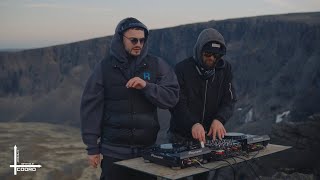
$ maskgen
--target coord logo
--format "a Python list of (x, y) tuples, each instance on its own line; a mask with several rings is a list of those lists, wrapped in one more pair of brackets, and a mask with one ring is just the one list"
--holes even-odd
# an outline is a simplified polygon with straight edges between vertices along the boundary
[(19, 163), (19, 149), (18, 151), (16, 144), (14, 147), (14, 164), (9, 166), (14, 168), (14, 175), (17, 175), (17, 171), (34, 172), (38, 169), (36, 168), (40, 168), (42, 167), (41, 165), (37, 165), (33, 163), (26, 163), (16, 164)]

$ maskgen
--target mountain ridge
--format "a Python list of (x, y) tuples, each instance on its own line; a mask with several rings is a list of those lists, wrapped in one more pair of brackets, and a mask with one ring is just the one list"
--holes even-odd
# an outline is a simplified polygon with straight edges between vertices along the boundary
[[(204, 22), (177, 26), (170, 28), (151, 30), (149, 38), (150, 42), (149, 53), (160, 56), (172, 66), (187, 57), (192, 55), (193, 47), (199, 33), (205, 28), (213, 27), (221, 32), (225, 38), (228, 48), (226, 59), (233, 65), (234, 77), (237, 93), (240, 98), (236, 108), (241, 110), (237, 111), (230, 127), (231, 129), (243, 124), (248, 113), (252, 115), (249, 122), (254, 123), (261, 116), (269, 120), (264, 123), (273, 124), (276, 115), (285, 111), (291, 110), (291, 115), (296, 110), (296, 114), (291, 119), (299, 116), (305, 118), (319, 111), (319, 108), (315, 107), (310, 103), (300, 103), (301, 99), (310, 99), (313, 103), (320, 99), (316, 92), (319, 88), (318, 81), (320, 74), (316, 67), (320, 67), (318, 59), (320, 52), (314, 47), (319, 47), (319, 28), (320, 12), (300, 13), (241, 18)], [(51, 120), (56, 123), (68, 122), (79, 127), (79, 112), (76, 108), (79, 104), (82, 90), (89, 75), (95, 64), (109, 54), (108, 50), (112, 36), (105, 37), (49, 47), (29, 50), (24, 50), (20, 52), (0, 53), (0, 100), (1, 114), (5, 115), (0, 117), (0, 121), (6, 121), (10, 120), (21, 121), (40, 120), (42, 115), (46, 115), (55, 104), (61, 104), (65, 109), (55, 107), (57, 114), (69, 114), (61, 117), (54, 116), (57, 120)], [(15, 106), (19, 99), (26, 111)], [(269, 124), (265, 132), (269, 132), (271, 127)], [(266, 105), (259, 105), (264, 101)], [(70, 94), (65, 97), (61, 94)], [(38, 118), (33, 119), (36, 113)], [(304, 108), (304, 112), (299, 111)]]

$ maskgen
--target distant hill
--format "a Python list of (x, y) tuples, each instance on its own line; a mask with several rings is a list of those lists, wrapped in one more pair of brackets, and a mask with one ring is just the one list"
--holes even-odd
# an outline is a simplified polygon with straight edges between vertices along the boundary
[(24, 49), (0, 49), (0, 52), (16, 52), (21, 51)]

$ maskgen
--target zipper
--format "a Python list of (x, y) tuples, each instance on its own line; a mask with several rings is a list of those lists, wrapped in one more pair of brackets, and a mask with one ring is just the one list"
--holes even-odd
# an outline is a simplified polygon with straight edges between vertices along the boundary
[[(128, 89), (129, 91), (130, 107), (130, 111), (131, 121), (132, 123), (134, 121), (134, 117), (135, 113), (133, 105), (134, 105), (135, 99), (135, 93), (133, 89)], [(133, 79), (131, 78), (135, 77), (136, 73), (136, 65), (137, 64), (135, 64), (132, 72), (130, 68), (129, 71), (130, 69), (130, 78), (128, 79)], [(135, 143), (135, 135), (134, 137), (135, 128), (132, 128), (131, 131), (132, 136), (131, 143), (133, 146)], [(133, 63), (137, 63), (135, 62), (130, 62)], [(132, 124), (137, 124), (135, 123), (134, 123)]]
[(116, 65), (112, 66), (116, 69), (118, 69), (124, 77), (125, 79), (129, 80), (129, 78), (125, 71), (125, 68), (121, 66)]
[(233, 94), (231, 88), (231, 83), (229, 83), (229, 89), (231, 97), (231, 100), (235, 99), (233, 98)]
[(203, 108), (202, 117), (201, 124), (203, 124), (205, 114), (206, 106), (207, 93), (208, 81), (207, 79), (206, 81), (205, 88), (205, 92), (204, 99)]

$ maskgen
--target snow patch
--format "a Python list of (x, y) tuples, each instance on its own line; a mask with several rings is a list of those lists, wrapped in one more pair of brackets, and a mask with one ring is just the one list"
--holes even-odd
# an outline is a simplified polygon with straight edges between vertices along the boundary
[(252, 120), (253, 115), (253, 111), (251, 108), (246, 115), (245, 118), (245, 123), (248, 123), (254, 120)]
[(286, 111), (282, 113), (277, 115), (276, 118), (276, 123), (279, 123), (283, 121), (283, 119), (287, 117), (290, 113), (290, 111)]

